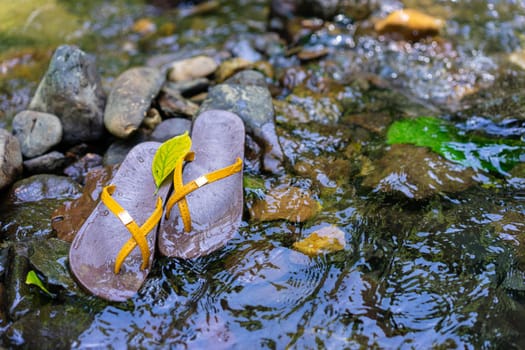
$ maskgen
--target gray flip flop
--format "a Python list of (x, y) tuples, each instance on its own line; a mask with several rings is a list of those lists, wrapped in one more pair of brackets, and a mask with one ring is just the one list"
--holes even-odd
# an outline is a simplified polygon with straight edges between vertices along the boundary
[[(185, 232), (179, 206), (174, 204), (168, 220), (164, 215), (159, 228), (158, 244), (160, 253), (170, 257), (193, 258), (208, 254), (224, 246), (237, 230), (241, 221), (243, 209), (243, 188), (242, 165), (238, 164), (240, 171), (216, 181), (207, 183), (185, 196), (191, 218), (191, 232)], [(199, 115), (195, 120), (192, 131), (192, 149), (195, 154), (194, 160), (185, 165), (182, 176), (184, 185), (214, 171), (230, 166), (235, 163), (238, 158), (243, 159), (244, 155), (244, 149), (245, 131), (243, 122), (237, 115), (230, 112), (219, 110), (209, 110)]]
[[(156, 224), (146, 237), (150, 253), (148, 267), (142, 270), (142, 253), (137, 245), (125, 259), (119, 273), (114, 273), (116, 258), (124, 244), (133, 237), (123, 223), (130, 220), (124, 213), (120, 219), (109, 210), (107, 205), (100, 201), (80, 229), (72, 242), (69, 254), (69, 262), (70, 268), (79, 283), (90, 292), (102, 298), (113, 301), (124, 301), (134, 295), (142, 285), (149, 271), (153, 258), (156, 241)], [(151, 166), (154, 155), (161, 143), (153, 142), (145, 142), (134, 147), (125, 158), (111, 182), (116, 187), (112, 197), (140, 227), (156, 209), (157, 196), (164, 201), (169, 189), (169, 183), (162, 186), (155, 196), (154, 193), (156, 189), (152, 175)]]

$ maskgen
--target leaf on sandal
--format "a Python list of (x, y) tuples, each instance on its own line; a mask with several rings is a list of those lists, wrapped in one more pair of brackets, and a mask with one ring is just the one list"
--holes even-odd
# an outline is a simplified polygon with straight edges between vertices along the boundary
[(27, 275), (25, 283), (29, 285), (31, 284), (36, 286), (46, 293), (51, 296), (53, 296), (53, 294), (49, 292), (42, 282), (39, 278), (34, 270), (30, 270)]
[(191, 148), (191, 139), (187, 131), (184, 134), (176, 136), (164, 142), (157, 150), (154, 156), (152, 164), (152, 174), (158, 190), (163, 182), (173, 171), (178, 160), (186, 154)]

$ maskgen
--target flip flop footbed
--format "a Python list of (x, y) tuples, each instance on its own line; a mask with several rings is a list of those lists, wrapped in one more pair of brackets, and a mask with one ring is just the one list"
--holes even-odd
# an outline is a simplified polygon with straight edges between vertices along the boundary
[[(163, 217), (159, 231), (159, 251), (166, 256), (186, 258), (192, 258), (208, 254), (221, 247), (230, 239), (237, 230), (241, 221), (243, 204), (242, 170), (220, 180), (205, 185), (190, 193), (186, 197), (191, 217), (192, 227), (191, 232), (185, 232), (178, 206), (174, 206), (168, 221)], [(192, 149), (195, 153), (195, 159), (185, 165), (183, 172), (183, 180), (184, 184), (210, 172), (223, 168), (232, 164), (239, 158), (243, 159), (245, 133), (243, 121), (236, 115), (226, 111), (210, 110), (199, 115), (194, 123), (192, 135)]]
[[(70, 250), (69, 261), (70, 267), (78, 282), (93, 294), (109, 300), (120, 301), (126, 300), (135, 294), (141, 286), (150, 269), (141, 270), (142, 256), (139, 247), (135, 247), (125, 260), (119, 273), (114, 274), (115, 260), (117, 255), (123, 246), (131, 237), (130, 233), (117, 216), (110, 212), (104, 203), (100, 201), (85, 222), (75, 237)], [(160, 188), (157, 194), (154, 194), (156, 188), (151, 172), (151, 165), (154, 155), (160, 144), (156, 142), (146, 142), (138, 145), (128, 153), (111, 182), (117, 188), (112, 196), (130, 215), (140, 227), (155, 209), (158, 195), (164, 200), (170, 187), (165, 185)], [(156, 228), (146, 236), (150, 250), (149, 267), (152, 263), (156, 241)]]

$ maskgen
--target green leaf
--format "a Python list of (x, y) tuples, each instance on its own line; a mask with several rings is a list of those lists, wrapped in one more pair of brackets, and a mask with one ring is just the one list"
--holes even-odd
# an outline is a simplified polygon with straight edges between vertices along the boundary
[(152, 174), (158, 191), (158, 189), (166, 178), (172, 173), (178, 160), (186, 154), (191, 148), (191, 139), (187, 131), (184, 134), (173, 137), (162, 144), (158, 149), (154, 156), (152, 166)]
[(394, 122), (389, 128), (387, 135), (387, 144), (412, 144), (423, 147), (427, 147), (451, 161), (476, 169), (496, 172), (504, 175), (508, 175), (507, 171), (511, 169), (515, 164), (525, 161), (525, 144), (517, 140), (493, 139), (474, 135), (470, 136), (463, 133), (455, 127), (438, 118), (430, 117), (421, 117), (412, 119), (406, 119)]
[(48, 291), (39, 278), (34, 270), (30, 270), (27, 275), (25, 283), (29, 285), (34, 285), (38, 287), (43, 291), (49, 295), (52, 296), (54, 295)]

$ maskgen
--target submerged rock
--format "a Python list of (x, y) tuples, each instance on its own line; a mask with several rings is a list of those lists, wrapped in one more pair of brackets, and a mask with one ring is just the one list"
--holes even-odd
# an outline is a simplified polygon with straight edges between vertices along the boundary
[(71, 348), (75, 339), (92, 323), (94, 316), (85, 310), (83, 306), (65, 305), (57, 305), (48, 303), (26, 315), (15, 322), (7, 329), (4, 337), (5, 343), (20, 346), (30, 349), (62, 349)]
[(22, 156), (19, 140), (6, 130), (0, 128), (0, 190), (13, 182), (22, 171)]
[(21, 243), (10, 247), (9, 252), (9, 265), (5, 281), (6, 283), (6, 296), (5, 303), (10, 319), (15, 321), (36, 308), (39, 304), (41, 295), (38, 293), (32, 293), (31, 287), (25, 283), (26, 276), (30, 269), (29, 262), (27, 255), (27, 247)]
[(35, 158), (30, 159), (23, 162), (23, 165), (26, 171), (31, 174), (50, 173), (57, 173), (64, 165), (66, 161), (66, 157), (62, 152), (54, 151)]
[(46, 287), (51, 286), (58, 286), (64, 288), (68, 293), (73, 291), (78, 288), (72, 278), (67, 265), (67, 261), (70, 245), (69, 243), (59, 239), (51, 238), (50, 239), (44, 240), (33, 241), (29, 250), (29, 259), (32, 266), (41, 273), (44, 277), (42, 281)]
[(463, 191), (475, 184), (474, 178), (475, 173), (472, 169), (450, 162), (426, 148), (402, 144), (391, 145), (390, 150), (380, 159), (374, 163), (375, 170), (371, 172), (363, 179), (362, 186), (371, 187), (376, 191), (398, 194), (407, 198), (415, 200), (422, 200), (443, 193), (454, 193)]
[(294, 248), (307, 255), (312, 256), (343, 250), (346, 244), (344, 232), (336, 226), (331, 225), (331, 226), (324, 227), (312, 233), (305, 238), (292, 244)]
[(61, 120), (64, 135), (63, 136), (64, 141), (72, 143), (95, 140), (102, 136), (103, 130), (103, 118), (105, 99), (105, 94), (93, 59), (75, 46), (64, 45), (57, 48), (52, 58), (47, 71), (37, 89), (28, 109), (54, 114)]
[(146, 67), (137, 67), (128, 70), (121, 74), (115, 81), (108, 97), (104, 117), (104, 123), (107, 129), (114, 135), (121, 138), (126, 138), (136, 131), (143, 121), (154, 97), (158, 94), (165, 80), (164, 76), (158, 69)]
[(80, 195), (80, 186), (70, 178), (64, 176), (48, 175), (36, 175), (20, 181), (19, 181), (12, 186), (11, 190), (7, 193), (6, 200), (0, 204), (0, 235), (4, 235), (8, 240), (20, 241), (37, 238), (45, 238), (52, 235), (51, 220), (50, 221), (51, 214), (64, 200), (76, 198)]
[(253, 135), (256, 141), (262, 145), (264, 155), (262, 162), (264, 170), (275, 174), (282, 172), (283, 154), (275, 128), (274, 117), (274, 111), (271, 96), (269, 90), (265, 87), (252, 85), (220, 84), (210, 89), (208, 96), (201, 106), (200, 112), (213, 109), (225, 110), (230, 111), (240, 116), (244, 122), (247, 132)]
[(43, 154), (62, 140), (62, 125), (59, 118), (52, 114), (33, 111), (22, 111), (15, 116), (13, 120), (13, 133), (18, 139), (21, 146), (22, 154), (29, 159)]
[(248, 205), (251, 219), (255, 221), (287, 220), (291, 222), (303, 222), (315, 216), (320, 209), (320, 205), (316, 200), (312, 198), (310, 192), (296, 187), (287, 187), (272, 189), (262, 198), (255, 198), (253, 202)]

